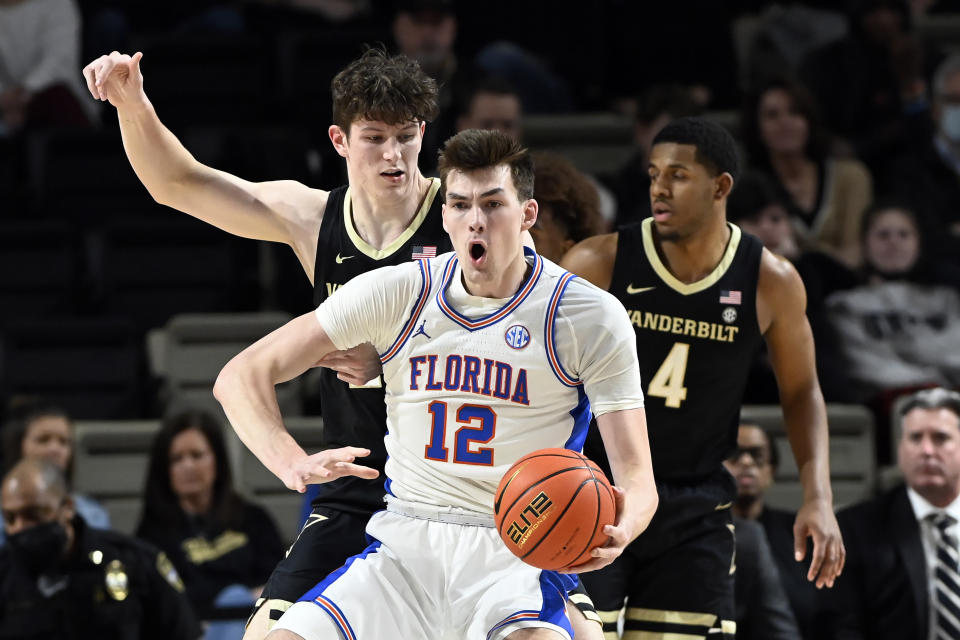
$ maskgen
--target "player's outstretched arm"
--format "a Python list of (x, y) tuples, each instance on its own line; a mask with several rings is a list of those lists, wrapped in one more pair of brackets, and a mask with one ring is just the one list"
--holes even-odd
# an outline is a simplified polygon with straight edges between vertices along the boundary
[(327, 193), (293, 181), (253, 183), (201, 164), (160, 121), (144, 90), (144, 79), (140, 67), (142, 53), (138, 52), (131, 56), (114, 52), (94, 60), (82, 71), (92, 98), (109, 102), (116, 107), (125, 150), (135, 173), (156, 201), (189, 214), (233, 234), (249, 238), (288, 243), (293, 247), (308, 273), (312, 275), (314, 246)]
[(610, 288), (613, 273), (618, 241), (618, 233), (611, 233), (591, 237), (581, 241), (569, 249), (561, 261), (561, 267), (585, 279), (601, 289), (606, 290)]
[(593, 550), (593, 559), (577, 567), (577, 572), (596, 570), (613, 562), (633, 540), (643, 532), (649, 524), (658, 506), (658, 493), (655, 485), (644, 409), (638, 408), (606, 413), (597, 417), (597, 424), (604, 443), (613, 476), (617, 513), (615, 525), (606, 527), (604, 531), (611, 538), (606, 545)]
[(840, 531), (834, 513), (829, 471), (828, 430), (825, 404), (816, 373), (813, 336), (805, 313), (806, 295), (802, 281), (792, 265), (764, 249), (760, 271), (758, 301), (758, 313), (778, 383), (785, 422), (789, 439), (800, 474), (804, 496), (794, 527), (796, 560), (801, 561), (805, 557), (807, 537), (813, 537), (814, 547), (808, 579), (816, 582), (817, 588), (831, 587), (842, 571), (846, 555)]
[(302, 374), (321, 357), (336, 349), (312, 311), (291, 321), (250, 346), (231, 360), (220, 373), (214, 387), (214, 393), (239, 437), (264, 465), (291, 489), (303, 492), (307, 484), (326, 482), (345, 475), (354, 475), (366, 478), (377, 478), (377, 470), (354, 464), (355, 458), (369, 455), (369, 450), (351, 447), (328, 450), (308, 456), (284, 427), (277, 400), (275, 386)]

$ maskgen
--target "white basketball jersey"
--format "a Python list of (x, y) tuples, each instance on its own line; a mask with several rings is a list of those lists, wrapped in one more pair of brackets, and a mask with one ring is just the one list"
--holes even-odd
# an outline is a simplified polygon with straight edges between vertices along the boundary
[(381, 353), (387, 408), (387, 492), (404, 500), (492, 514), (494, 489), (513, 461), (540, 448), (563, 447), (581, 451), (592, 413), (585, 388), (601, 406), (597, 413), (643, 406), (632, 327), (622, 306), (616, 299), (528, 250), (529, 276), (512, 299), (494, 300), (470, 296), (463, 287), (456, 254), (450, 253), (412, 265), (384, 268), (356, 278), (317, 309), (319, 320), (338, 348), (346, 348), (370, 340)]
[(422, 263), (426, 283), (420, 311), (414, 313), (397, 343), (382, 358), (387, 394), (388, 434), (386, 438), (388, 492), (404, 500), (452, 505), (476, 511), (492, 512), (492, 496), (501, 478), (514, 461), (533, 450), (549, 447), (566, 447), (581, 450), (590, 419), (590, 409), (580, 382), (565, 373), (557, 362), (552, 332), (558, 303), (572, 275), (536, 255), (530, 276), (516, 295), (494, 312), (482, 318), (466, 318), (448, 301), (452, 281), (460, 276), (455, 253)]

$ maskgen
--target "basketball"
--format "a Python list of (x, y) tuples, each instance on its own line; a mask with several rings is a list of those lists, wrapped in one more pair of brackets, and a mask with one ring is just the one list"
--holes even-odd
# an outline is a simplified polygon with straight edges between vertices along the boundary
[(588, 561), (593, 548), (604, 545), (609, 537), (603, 533), (603, 526), (614, 523), (616, 513), (614, 493), (605, 475), (597, 465), (578, 452), (561, 448), (549, 448), (535, 451), (519, 459), (504, 475), (495, 493), (494, 504), (495, 521), (499, 534), (512, 553), (528, 564), (544, 570), (557, 570), (571, 568)]

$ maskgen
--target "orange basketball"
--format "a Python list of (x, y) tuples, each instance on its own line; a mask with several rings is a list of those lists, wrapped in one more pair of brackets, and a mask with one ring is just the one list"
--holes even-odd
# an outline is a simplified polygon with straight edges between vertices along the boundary
[(494, 505), (495, 522), (499, 533), (509, 550), (526, 563), (545, 570), (566, 569), (588, 561), (593, 548), (604, 545), (609, 537), (603, 533), (604, 526), (615, 522), (615, 496), (606, 477), (597, 465), (578, 452), (560, 448), (550, 448), (535, 451), (521, 458), (506, 472), (496, 491)]

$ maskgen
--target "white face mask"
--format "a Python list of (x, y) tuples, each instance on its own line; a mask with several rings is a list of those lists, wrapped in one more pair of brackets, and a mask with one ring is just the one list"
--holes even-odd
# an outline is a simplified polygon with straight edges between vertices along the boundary
[(940, 121), (940, 129), (944, 136), (951, 142), (955, 144), (960, 144), (960, 105), (949, 104), (943, 106)]

